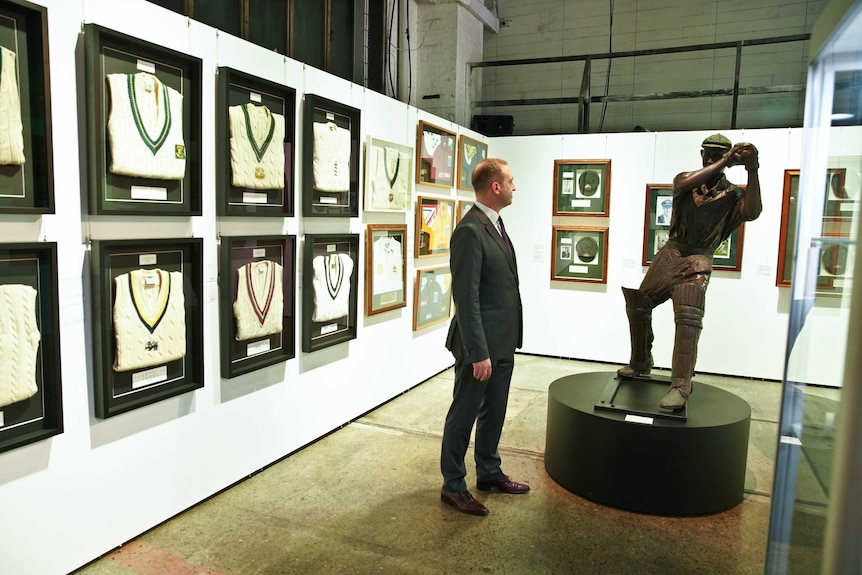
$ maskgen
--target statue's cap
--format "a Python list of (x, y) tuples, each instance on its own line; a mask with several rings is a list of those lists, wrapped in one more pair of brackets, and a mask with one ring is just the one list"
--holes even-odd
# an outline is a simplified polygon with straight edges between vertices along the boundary
[(709, 136), (703, 141), (702, 146), (704, 148), (714, 148), (729, 149), (732, 147), (732, 143), (728, 138), (721, 134), (714, 134)]

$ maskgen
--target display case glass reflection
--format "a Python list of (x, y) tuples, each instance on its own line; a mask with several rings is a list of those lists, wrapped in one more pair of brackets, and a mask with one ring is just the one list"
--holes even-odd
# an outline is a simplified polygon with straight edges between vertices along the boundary
[(483, 160), (487, 158), (488, 152), (488, 144), (461, 134), (459, 142), (458, 165), (458, 188), (464, 190), (473, 191), (472, 180), (473, 171), (478, 164)]
[(92, 242), (91, 255), (95, 405), (97, 418), (108, 418), (203, 386), (202, 257), (202, 239), (114, 240), (96, 240)]
[(295, 257), (295, 236), (261, 236), (237, 237), (221, 236), (220, 289), (221, 363), (221, 377), (230, 378), (290, 359), (295, 356)]

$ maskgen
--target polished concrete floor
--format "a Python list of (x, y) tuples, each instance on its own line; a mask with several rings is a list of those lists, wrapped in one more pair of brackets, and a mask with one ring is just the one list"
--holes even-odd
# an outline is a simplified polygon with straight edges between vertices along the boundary
[[(753, 407), (744, 502), (723, 513), (697, 517), (665, 517), (632, 513), (599, 505), (564, 490), (546, 474), (543, 461), (548, 387), (555, 379), (576, 373), (614, 370), (617, 366), (519, 354), (500, 448), (505, 473), (533, 487), (527, 496), (471, 491), (491, 510), (488, 517), (466, 516), (440, 503), (439, 451), (443, 422), (451, 396), (454, 371), (450, 369), (308, 447), (146, 533), (79, 570), (78, 575), (189, 575), (418, 573), (423, 574), (619, 573), (644, 574), (763, 574), (781, 392), (779, 383), (705, 375), (695, 378), (739, 395)], [(803, 469), (799, 479), (797, 520), (803, 524), (791, 550), (791, 573), (819, 572), (819, 534), (825, 496), (816, 470)], [(471, 470), (467, 485), (476, 483)], [(822, 391), (827, 402), (833, 390)]]

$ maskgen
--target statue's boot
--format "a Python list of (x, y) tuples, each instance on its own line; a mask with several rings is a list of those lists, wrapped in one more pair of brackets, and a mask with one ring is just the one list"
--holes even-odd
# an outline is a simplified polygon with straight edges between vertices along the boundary
[(702, 329), (705, 299), (705, 289), (695, 284), (683, 284), (675, 288), (673, 294), (673, 303), (676, 327), (675, 332), (675, 340), (672, 361), (671, 386), (659, 405), (662, 409), (677, 410), (683, 408), (692, 392), (692, 385), (691, 381), (694, 371), (697, 353), (698, 340)]
[(651, 352), (654, 337), (651, 322), (653, 304), (649, 297), (636, 289), (622, 288), (623, 293), (626, 303), (626, 311), (629, 321), (631, 345), (630, 363), (616, 372), (619, 377), (633, 377), (644, 374), (649, 374), (653, 366), (653, 360)]

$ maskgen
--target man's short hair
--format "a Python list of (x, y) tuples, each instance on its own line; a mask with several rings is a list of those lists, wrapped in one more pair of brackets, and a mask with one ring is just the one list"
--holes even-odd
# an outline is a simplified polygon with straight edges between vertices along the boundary
[(705, 149), (723, 149), (728, 150), (732, 148), (732, 144), (729, 139), (720, 133), (717, 133), (707, 137), (703, 142), (701, 146)]
[(508, 165), (507, 161), (497, 158), (488, 158), (479, 163), (473, 172), (471, 182), (475, 192), (480, 192), (489, 189), (492, 183), (501, 179), (504, 166)]

